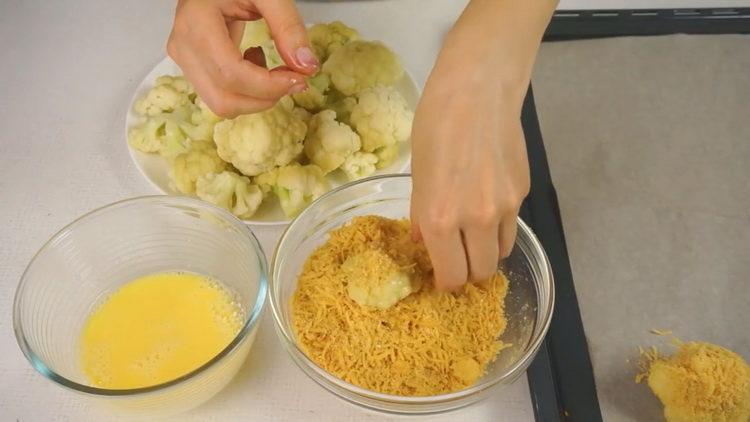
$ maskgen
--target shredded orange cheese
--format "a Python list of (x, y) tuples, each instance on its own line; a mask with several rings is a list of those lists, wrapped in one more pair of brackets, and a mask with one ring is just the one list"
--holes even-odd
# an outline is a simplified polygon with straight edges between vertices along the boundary
[[(373, 216), (354, 218), (350, 223), (331, 232), (328, 241), (311, 254), (304, 266), (292, 299), (292, 316), (294, 330), (301, 348), (315, 363), (330, 373), (348, 382), (373, 391), (404, 396), (428, 396), (460, 390), (475, 383), (505, 345), (499, 338), (506, 326), (503, 305), (508, 286), (507, 279), (500, 273), (486, 281), (467, 283), (459, 292), (447, 293), (436, 291), (430, 278), (432, 268), (425, 247), (411, 240), (408, 220), (394, 220)], [(374, 249), (384, 252), (400, 267), (425, 279), (420, 288), (386, 309), (360, 305), (347, 294), (347, 279), (341, 266), (350, 257)]]

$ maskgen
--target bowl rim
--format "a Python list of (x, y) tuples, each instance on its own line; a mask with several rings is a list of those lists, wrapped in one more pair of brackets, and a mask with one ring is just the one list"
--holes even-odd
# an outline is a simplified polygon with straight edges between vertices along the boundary
[[(518, 229), (527, 237), (529, 245), (538, 258), (541, 274), (541, 284), (547, 284), (549, 300), (545, 309), (538, 309), (543, 318), (537, 322), (525, 351), (513, 364), (508, 366), (500, 375), (455, 392), (428, 396), (403, 396), (381, 393), (354, 385), (326, 371), (308, 357), (294, 339), (294, 334), (282, 324), (280, 304), (276, 302), (275, 285), (279, 250), (284, 245), (290, 231), (294, 229), (301, 218), (312, 211), (316, 205), (339, 192), (354, 186), (384, 179), (411, 179), (411, 173), (401, 173), (372, 176), (342, 185), (324, 194), (301, 212), (285, 229), (275, 247), (271, 260), (271, 271), (269, 275), (269, 299), (277, 333), (285, 344), (285, 348), (294, 362), (299, 366), (304, 362), (307, 368), (323, 376), (330, 383), (351, 393), (373, 400), (401, 405), (423, 405), (448, 402), (464, 398), (491, 388), (503, 380), (513, 378), (519, 370), (523, 370), (528, 367), (544, 341), (554, 313), (555, 294), (554, 279), (549, 260), (539, 240), (530, 228), (521, 218), (517, 216)], [(311, 376), (305, 368), (299, 368), (321, 386), (352, 403), (351, 398), (343, 396), (337, 391), (330, 389), (327, 384)], [(383, 409), (367, 404), (362, 404), (355, 401), (355, 404), (377, 410)]]
[[(199, 199), (173, 195), (146, 195), (121, 200), (99, 207), (80, 216), (59, 230), (43, 244), (28, 263), (21, 277), (14, 296), (13, 307), (13, 330), (20, 349), (35, 370), (46, 378), (66, 388), (79, 392), (97, 396), (132, 396), (164, 390), (194, 378), (198, 376), (232, 353), (257, 325), (261, 316), (269, 289), (267, 261), (262, 247), (249, 226), (224, 209)], [(59, 374), (49, 367), (36, 353), (26, 340), (20, 316), (20, 297), (26, 285), (27, 274), (40, 256), (44, 252), (54, 243), (84, 221), (116, 208), (136, 203), (150, 205), (164, 201), (170, 205), (181, 205), (212, 211), (216, 213), (246, 236), (256, 254), (260, 268), (259, 286), (255, 301), (244, 324), (232, 341), (211, 359), (197, 368), (173, 380), (146, 387), (123, 389), (109, 389), (90, 386), (73, 381)]]

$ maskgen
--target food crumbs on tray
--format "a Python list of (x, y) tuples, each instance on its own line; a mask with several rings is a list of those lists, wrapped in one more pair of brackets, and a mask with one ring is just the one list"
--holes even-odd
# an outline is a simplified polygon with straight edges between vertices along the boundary
[(498, 339), (506, 327), (503, 304), (508, 288), (508, 280), (500, 273), (485, 281), (468, 283), (457, 293), (438, 292), (431, 281), (432, 268), (425, 246), (411, 240), (409, 221), (372, 216), (356, 217), (350, 223), (331, 232), (327, 241), (309, 256), (298, 279), (297, 288), (291, 300), (294, 332), (304, 353), (319, 366), (335, 376), (360, 387), (383, 393), (405, 396), (427, 396), (457, 391), (472, 385), (480, 378), (501, 349), (509, 346)]
[(682, 343), (674, 337), (673, 341), (678, 347), (677, 352), (671, 356), (664, 356), (654, 347), (646, 349), (640, 348), (639, 372), (636, 378), (636, 382), (646, 381), (652, 391), (664, 405), (664, 415), (667, 422), (747, 422), (750, 418), (750, 367), (738, 354), (717, 345), (701, 342)]
[(244, 315), (240, 306), (225, 287), (216, 281), (196, 274), (176, 272), (154, 274), (139, 278), (122, 286), (103, 302), (87, 319), (80, 338), (81, 358), (84, 373), (96, 387), (112, 389), (128, 389), (152, 386), (173, 380), (198, 368), (213, 358), (233, 340), (243, 325)]

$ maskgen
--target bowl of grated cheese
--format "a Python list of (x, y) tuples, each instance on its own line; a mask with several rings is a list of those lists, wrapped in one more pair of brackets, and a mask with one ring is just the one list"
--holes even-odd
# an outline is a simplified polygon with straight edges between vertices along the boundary
[(269, 292), (277, 332), (288, 354), (301, 370), (325, 389), (348, 402), (372, 410), (394, 414), (434, 414), (461, 408), (485, 398), (502, 385), (510, 384), (523, 374), (537, 353), (550, 324), (554, 301), (553, 275), (546, 254), (530, 228), (520, 219), (515, 247), (510, 256), (498, 264), (498, 274), (488, 280), (469, 283), (457, 293), (438, 292), (432, 285), (430, 261), (423, 245), (411, 242), (408, 221), (412, 180), (410, 175), (388, 175), (369, 178), (340, 187), (321, 197), (294, 219), (280, 239), (272, 258)]

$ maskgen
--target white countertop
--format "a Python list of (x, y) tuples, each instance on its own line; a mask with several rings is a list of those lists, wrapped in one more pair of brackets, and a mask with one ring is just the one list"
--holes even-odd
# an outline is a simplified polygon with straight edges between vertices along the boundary
[[(11, 308), (16, 285), (31, 255), (58, 229), (89, 210), (121, 199), (155, 193), (130, 161), (124, 138), (124, 117), (130, 96), (143, 76), (164, 56), (164, 44), (171, 24), (173, 1), (54, 1), (7, 1), (0, 3), (0, 222), (0, 386), (0, 420), (111, 420), (117, 415), (88, 407), (78, 396), (59, 387), (34, 372), (17, 347), (12, 328)], [(345, 403), (323, 390), (296, 368), (281, 347), (273, 329), (270, 314), (266, 313), (249, 360), (229, 387), (210, 402), (180, 420), (374, 420), (382, 418)], [(463, 4), (452, 0), (406, 0), (368, 3), (300, 3), (307, 21), (341, 19), (361, 29), (366, 34), (374, 34), (396, 49), (421, 85), (425, 80), (438, 49), (440, 34), (448, 28)], [(496, 392), (495, 396), (471, 407), (430, 420), (498, 420), (519, 421), (534, 420), (526, 380), (523, 376), (517, 383)], [(267, 253), (272, 250), (281, 229), (254, 229)]]

